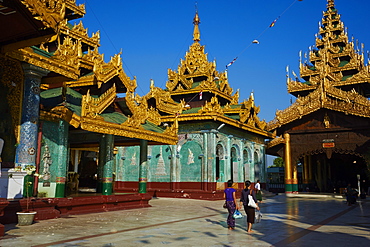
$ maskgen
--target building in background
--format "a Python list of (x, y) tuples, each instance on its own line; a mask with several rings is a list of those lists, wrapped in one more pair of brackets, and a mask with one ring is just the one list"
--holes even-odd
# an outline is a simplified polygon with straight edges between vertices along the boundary
[[(199, 17), (197, 12), (194, 19), (193, 43), (175, 72), (169, 68), (166, 89), (157, 88), (152, 81), (149, 93), (138, 100), (139, 103), (144, 105), (160, 114), (163, 125), (172, 125), (178, 121), (179, 132), (177, 145), (150, 146), (148, 150), (148, 192), (156, 196), (185, 197), (207, 199), (222, 199), (225, 182), (231, 179), (235, 182), (235, 187), (243, 189), (245, 180), (255, 181), (259, 178), (264, 184), (266, 180), (265, 147), (265, 139), (271, 139), (273, 135), (266, 130), (266, 122), (259, 120), (258, 115), (260, 108), (255, 106), (252, 92), (249, 99), (239, 103), (239, 91), (234, 93), (228, 82), (227, 71), (217, 72), (215, 61), (209, 63), (204, 47), (200, 43)], [(138, 171), (137, 167), (138, 147), (119, 147), (116, 159), (116, 172), (117, 176), (115, 184), (116, 191), (128, 192), (136, 190), (135, 180)]]

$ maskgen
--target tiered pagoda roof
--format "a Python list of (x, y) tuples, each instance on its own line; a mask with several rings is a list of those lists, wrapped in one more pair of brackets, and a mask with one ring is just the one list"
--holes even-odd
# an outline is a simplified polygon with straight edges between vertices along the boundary
[(327, 8), (323, 15), (322, 21), (319, 27), (319, 32), (316, 36), (316, 46), (309, 49), (309, 62), (300, 62), (300, 77), (304, 80), (303, 82), (297, 77), (294, 79), (288, 77), (287, 82), (288, 92), (297, 97), (296, 101), (286, 109), (277, 111), (275, 119), (268, 123), (267, 128), (270, 132), (280, 128), (277, 134), (282, 134), (284, 128), (281, 127), (321, 109), (325, 109), (344, 113), (350, 115), (368, 118), (370, 117), (370, 102), (368, 98), (370, 95), (370, 66), (364, 64), (364, 57), (363, 44), (360, 48), (356, 46), (354, 40), (349, 41), (345, 27), (336, 8), (333, 0), (328, 0), (327, 4)]
[(239, 92), (234, 93), (228, 82), (227, 71), (220, 72), (216, 70), (216, 61), (209, 62), (205, 51), (205, 47), (200, 44), (200, 29), (199, 31), (200, 18), (196, 12), (193, 22), (194, 26), (193, 37), (193, 43), (185, 55), (185, 59), (180, 61), (177, 71), (168, 69), (168, 79), (165, 90), (155, 87), (152, 82), (149, 94), (139, 99), (140, 104), (146, 104), (150, 107), (157, 110), (162, 117), (162, 122), (184, 121), (202, 121), (209, 120), (218, 121), (243, 130), (249, 131), (260, 136), (267, 137), (273, 135), (266, 131), (266, 121), (260, 121), (257, 115), (261, 109), (254, 104), (253, 92), (249, 99), (239, 104)]
[[(77, 6), (75, 0), (41, 1), (31, 0), (4, 2), (1, 6), (8, 8), (14, 12), (6, 16), (18, 15), (18, 12), (24, 11), (34, 18), (33, 25), (37, 24), (48, 31), (41, 39), (22, 37), (18, 37), (16, 45), (8, 44), (8, 40), (0, 40), (0, 45), (3, 52), (0, 56), (4, 58), (28, 63), (49, 71), (47, 76), (43, 77), (41, 84), (42, 109), (40, 113), (44, 119), (52, 120), (63, 119), (75, 127), (87, 131), (148, 140), (159, 143), (175, 144), (177, 140), (177, 134), (176, 123), (166, 129), (157, 127), (161, 122), (159, 115), (152, 114), (153, 110), (146, 108), (135, 101), (136, 78), (130, 79), (125, 73), (122, 67), (122, 61), (120, 54), (114, 55), (108, 63), (104, 62), (104, 55), (99, 53), (98, 48), (100, 44), (100, 35), (98, 31), (90, 37), (81, 22), (73, 25), (68, 21), (82, 17), (85, 13), (84, 5)], [(117, 98), (117, 93), (125, 93), (125, 98)]]

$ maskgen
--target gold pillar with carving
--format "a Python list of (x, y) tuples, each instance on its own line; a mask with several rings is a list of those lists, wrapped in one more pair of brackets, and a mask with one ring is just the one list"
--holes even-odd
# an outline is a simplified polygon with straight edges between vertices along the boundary
[(284, 135), (285, 143), (285, 193), (292, 193), (292, 172), (291, 153), (290, 139), (290, 135), (289, 133), (285, 133)]

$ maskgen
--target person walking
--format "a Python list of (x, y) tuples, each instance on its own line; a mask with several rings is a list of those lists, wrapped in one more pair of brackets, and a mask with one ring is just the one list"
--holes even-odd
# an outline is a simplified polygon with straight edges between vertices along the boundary
[(260, 180), (257, 180), (257, 183), (255, 185), (256, 193), (256, 197), (259, 202), (262, 203), (262, 193), (261, 189)]
[(233, 187), (232, 189), (233, 183), (232, 179), (227, 182), (227, 187), (224, 191), (224, 197), (226, 200), (226, 207), (228, 210), (229, 216), (228, 214), (227, 222), (229, 231), (230, 230), (234, 230), (235, 228), (235, 219), (233, 216), (234, 213), (236, 209), (240, 209), (239, 208), (236, 201), (236, 191)]
[(354, 200), (353, 192), (353, 188), (352, 188), (350, 183), (348, 183), (347, 188), (346, 186), (345, 193), (348, 207), (349, 206), (350, 206), (355, 203)]
[[(249, 180), (245, 181), (245, 188), (241, 193), (240, 204), (240, 208), (243, 204), (245, 212), (247, 216), (247, 232), (250, 233), (252, 232), (252, 225), (254, 224), (255, 218), (255, 209), (260, 210), (256, 196), (256, 195), (255, 191), (251, 188), (251, 183)], [(256, 208), (248, 206), (249, 201), (248, 196), (249, 195), (251, 195), (254, 201), (257, 206)]]

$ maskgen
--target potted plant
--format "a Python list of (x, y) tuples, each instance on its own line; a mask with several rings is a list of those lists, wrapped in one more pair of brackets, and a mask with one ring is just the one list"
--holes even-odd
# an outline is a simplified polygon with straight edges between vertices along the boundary
[(31, 165), (26, 165), (26, 167), (22, 170), (27, 172), (27, 174), (24, 178), (23, 192), (24, 190), (23, 196), (26, 200), (26, 209), (20, 212), (17, 212), (18, 220), (18, 224), (19, 226), (26, 225), (31, 225), (33, 222), (35, 215), (38, 212), (32, 211), (30, 211), (30, 204), (32, 200), (34, 178), (34, 176), (35, 166)]

